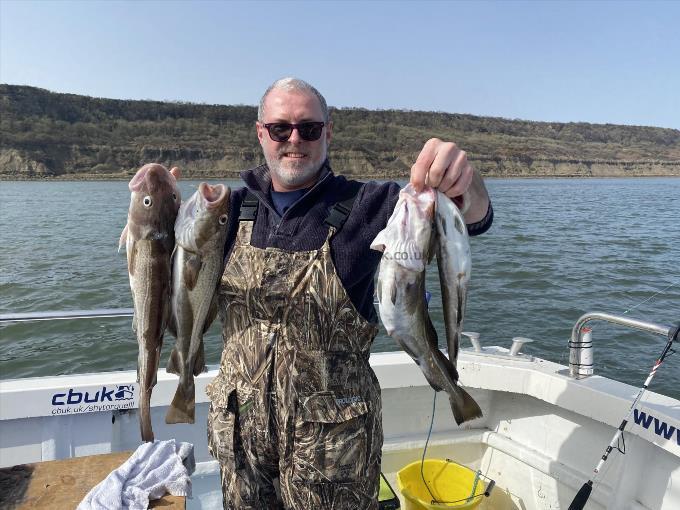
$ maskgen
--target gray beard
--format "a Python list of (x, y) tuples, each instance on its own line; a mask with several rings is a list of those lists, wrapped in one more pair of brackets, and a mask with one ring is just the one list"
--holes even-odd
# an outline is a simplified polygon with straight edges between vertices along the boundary
[(308, 183), (316, 176), (318, 176), (323, 165), (323, 161), (319, 162), (309, 162), (302, 166), (291, 169), (282, 170), (279, 160), (272, 161), (268, 158), (265, 157), (267, 165), (271, 172), (277, 176), (279, 181), (287, 187), (292, 188), (301, 186)]

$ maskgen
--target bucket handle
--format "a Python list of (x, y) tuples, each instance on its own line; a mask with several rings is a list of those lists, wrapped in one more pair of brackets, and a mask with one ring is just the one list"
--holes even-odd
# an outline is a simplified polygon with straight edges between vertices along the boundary
[[(467, 498), (466, 503), (472, 500), (475, 496), (475, 494), (480, 477), (489, 480), (485, 488), (483, 495), (488, 498), (491, 494), (495, 486), (496, 482), (492, 479), (482, 474), (481, 470), (477, 470), (475, 474), (475, 478), (473, 484), (472, 490), (470, 496)], [(446, 457), (446, 462), (453, 463), (461, 466), (463, 465)]]

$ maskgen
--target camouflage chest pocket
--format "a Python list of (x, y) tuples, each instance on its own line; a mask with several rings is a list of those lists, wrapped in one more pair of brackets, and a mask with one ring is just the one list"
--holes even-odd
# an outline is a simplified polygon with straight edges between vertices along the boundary
[(369, 407), (362, 397), (352, 396), (338, 398), (334, 393), (324, 392), (300, 398), (295, 422), (292, 481), (311, 483), (338, 482), (352, 482), (362, 479), (366, 470), (367, 454), (367, 441), (366, 420)]

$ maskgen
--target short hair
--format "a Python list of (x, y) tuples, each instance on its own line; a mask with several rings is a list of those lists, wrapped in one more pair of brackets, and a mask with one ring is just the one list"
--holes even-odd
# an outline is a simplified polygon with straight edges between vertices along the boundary
[(308, 92), (314, 94), (319, 101), (322, 111), (324, 122), (328, 122), (329, 118), (329, 113), (326, 101), (322, 94), (314, 87), (305, 81), (294, 77), (287, 77), (277, 80), (267, 88), (259, 103), (258, 110), (258, 121), (262, 122), (264, 117), (264, 106), (265, 100), (269, 93), (274, 89), (282, 89), (288, 91)]

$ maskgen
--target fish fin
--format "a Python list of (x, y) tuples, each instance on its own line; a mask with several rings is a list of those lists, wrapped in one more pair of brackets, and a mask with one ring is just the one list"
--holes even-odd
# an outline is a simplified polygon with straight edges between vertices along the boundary
[(200, 335), (200, 342), (197, 348), (197, 352), (195, 353), (195, 357), (193, 371), (193, 375), (196, 376), (208, 370), (205, 363), (205, 354), (204, 343), (202, 338), (212, 324), (218, 312), (218, 307), (217, 292), (213, 296), (208, 313), (207, 313), (203, 330)]
[(371, 243), (370, 248), (374, 250), (384, 252), (388, 242), (390, 236), (390, 232), (387, 227), (379, 232), (375, 238)]
[[(431, 322), (429, 316), (427, 316), (425, 326), (427, 331), (426, 336), (428, 345), (430, 346), (431, 353), (432, 367), (425, 359), (421, 366), (421, 370), (432, 388), (436, 391), (441, 391), (445, 388), (441, 384), (443, 375), (445, 382), (447, 377), (443, 372), (450, 371), (450, 367), (447, 359), (438, 348), (437, 332)], [(429, 370), (441, 371), (438, 384), (438, 378)], [(455, 377), (452, 381), (451, 382), (455, 381)]]
[(177, 375), (181, 374), (180, 366), (181, 368), (181, 363), (179, 359), (179, 354), (175, 346), (170, 354), (166, 368), (166, 372), (171, 373)]
[(136, 252), (136, 244), (132, 242), (128, 248), (127, 246), (127, 253), (128, 269), (129, 275), (134, 276), (134, 272)]
[(205, 363), (205, 355), (204, 344), (202, 341), (199, 346), (197, 351), (193, 369), (193, 375), (197, 376), (207, 370)]
[(189, 290), (193, 290), (196, 284), (201, 267), (202, 263), (200, 255), (194, 254), (188, 256), (185, 263), (184, 272), (184, 283)]
[(167, 412), (165, 420), (166, 424), (187, 423), (191, 424), (195, 423), (195, 387), (192, 383), (189, 387), (180, 383), (178, 386), (175, 394)]
[(135, 333), (137, 333), (137, 327), (136, 312), (133, 312), (132, 323), (132, 331)]
[(483, 416), (481, 409), (475, 400), (460, 386), (456, 385), (455, 395), (450, 394), (449, 399), (454, 417), (455, 421), (459, 426), (463, 423)]
[(397, 285), (393, 282), (392, 282), (390, 290), (390, 300), (394, 306), (395, 304), (396, 306), (397, 294)]
[(127, 243), (128, 228), (128, 224), (127, 222), (121, 234), (119, 240), (118, 249), (118, 253), (120, 253), (122, 247)]

